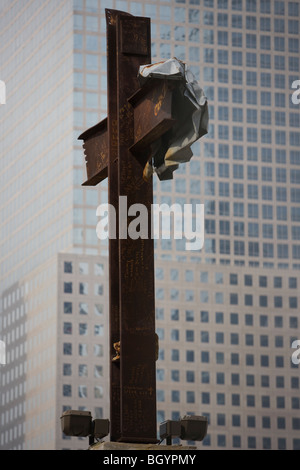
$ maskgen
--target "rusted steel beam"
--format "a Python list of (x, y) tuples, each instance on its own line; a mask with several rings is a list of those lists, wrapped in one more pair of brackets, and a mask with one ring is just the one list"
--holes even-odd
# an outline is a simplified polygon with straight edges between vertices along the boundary
[[(129, 149), (135, 143), (134, 130), (134, 110), (127, 98), (136, 93), (139, 88), (137, 77), (139, 66), (151, 62), (150, 25), (150, 18), (136, 17), (116, 10), (106, 9), (107, 41), (108, 118), (85, 132), (80, 137), (84, 142), (88, 180), (83, 185), (95, 185), (108, 176), (108, 203), (114, 206), (118, 221), (119, 215), (119, 196), (127, 196), (128, 206), (137, 203), (144, 205), (148, 211), (148, 239), (133, 240), (120, 235), (118, 223), (116, 229), (116, 239), (109, 239), (109, 299), (110, 337), (110, 435), (112, 441), (156, 443), (156, 383), (155, 364), (157, 349), (155, 330), (154, 289), (154, 248), (151, 236), (151, 205), (153, 201), (152, 180), (148, 184), (143, 180), (140, 162), (133, 157)], [(158, 126), (166, 126), (150, 119), (146, 122), (150, 129), (143, 128), (145, 144), (153, 126), (158, 136)], [(161, 99), (160, 105), (162, 121), (167, 122), (167, 100)], [(126, 222), (125, 231), (130, 223), (129, 217)], [(144, 155), (148, 152), (144, 147)]]
[[(148, 221), (149, 234), (148, 239), (119, 238), (119, 284), (120, 306), (120, 361), (121, 383), (120, 397), (121, 409), (121, 435), (119, 442), (157, 442), (156, 415), (156, 382), (155, 365), (156, 351), (154, 297), (154, 248), (151, 236), (151, 205), (153, 201), (152, 179), (149, 183), (143, 181), (140, 163), (133, 157), (129, 149), (134, 144), (134, 113), (128, 98), (139, 89), (137, 74), (140, 65), (151, 62), (150, 18), (119, 15), (117, 19), (117, 95), (119, 112), (118, 117), (118, 140), (119, 196), (127, 196), (128, 206), (138, 203), (147, 207), (149, 216)], [(128, 217), (127, 226), (131, 223)]]
[[(109, 239), (109, 320), (110, 350), (110, 440), (117, 441), (121, 436), (120, 390), (121, 386), (120, 379), (120, 363), (111, 359), (115, 356), (115, 351), (113, 345), (120, 340), (120, 322), (119, 289), (119, 265), (118, 224), (116, 230), (116, 239)], [(108, 202), (115, 208), (117, 220), (119, 212), (118, 175), (118, 148), (119, 144), (117, 126), (118, 113), (117, 92), (117, 63), (116, 56), (117, 52), (116, 37), (116, 23), (119, 12), (115, 10), (106, 9), (107, 39), (107, 74), (108, 96), (108, 131), (109, 153), (108, 176)]]
[(108, 142), (107, 119), (106, 117), (104, 120), (86, 131), (77, 138), (84, 141), (83, 146), (85, 152), (86, 168), (88, 180), (81, 185), (86, 186), (95, 186), (108, 177)]
[(145, 85), (129, 98), (129, 103), (133, 106), (134, 112), (134, 143), (130, 150), (139, 160), (142, 165), (145, 166), (145, 151), (150, 145), (156, 141), (172, 127), (176, 122), (174, 116), (174, 112), (172, 108), (172, 101), (173, 91), (176, 87), (176, 83), (166, 80), (158, 79), (149, 81), (149, 85)]

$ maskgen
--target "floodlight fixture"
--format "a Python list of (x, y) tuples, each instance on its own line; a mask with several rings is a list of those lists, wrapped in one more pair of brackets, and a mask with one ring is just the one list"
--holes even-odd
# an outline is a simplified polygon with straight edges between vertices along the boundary
[(186, 415), (181, 420), (181, 433), (180, 437), (182, 440), (201, 441), (203, 440), (207, 433), (208, 421), (207, 417), (202, 416)]
[(207, 434), (208, 422), (207, 418), (203, 416), (186, 415), (178, 421), (170, 420), (163, 421), (160, 425), (160, 435), (161, 441), (165, 439), (167, 445), (172, 445), (172, 438), (178, 437), (183, 440), (196, 441), (202, 441)]
[(181, 425), (180, 421), (168, 420), (166, 420), (160, 424), (160, 436), (161, 440), (167, 439), (166, 440), (167, 445), (171, 445), (172, 443), (172, 438), (177, 437), (179, 437), (181, 433)]
[(107, 419), (94, 419), (92, 425), (93, 423), (93, 429), (92, 433), (93, 437), (97, 439), (101, 439), (108, 435), (109, 433), (109, 420)]
[(91, 412), (89, 411), (71, 410), (67, 410), (62, 414), (61, 419), (61, 427), (64, 434), (68, 436), (86, 437), (90, 435), (92, 431), (92, 419)]
[(89, 437), (89, 443), (91, 446), (94, 442), (94, 439), (101, 439), (109, 434), (109, 419), (97, 419), (93, 420), (92, 416), (90, 411), (71, 410), (67, 410), (62, 414), (61, 419), (61, 428), (63, 433), (68, 436), (85, 437)]

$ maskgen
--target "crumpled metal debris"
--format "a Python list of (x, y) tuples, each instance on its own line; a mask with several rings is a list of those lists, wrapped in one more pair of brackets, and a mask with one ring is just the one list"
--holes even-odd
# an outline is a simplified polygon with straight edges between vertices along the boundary
[(151, 79), (178, 80), (177, 93), (173, 93), (174, 105), (174, 111), (176, 123), (167, 134), (162, 137), (151, 145), (151, 156), (144, 170), (144, 179), (148, 180), (151, 175), (156, 172), (160, 180), (173, 179), (173, 173), (178, 167), (180, 163), (184, 163), (189, 161), (193, 155), (191, 145), (208, 132), (208, 122), (209, 120), (207, 99), (202, 89), (196, 80), (193, 74), (182, 61), (172, 57), (171, 59), (153, 64), (141, 66), (139, 70), (138, 77), (140, 85), (142, 86)]

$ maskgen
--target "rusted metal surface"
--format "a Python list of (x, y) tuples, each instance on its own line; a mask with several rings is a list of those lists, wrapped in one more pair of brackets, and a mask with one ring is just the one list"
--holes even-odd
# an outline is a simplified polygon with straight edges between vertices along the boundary
[[(134, 55), (145, 56), (139, 63), (140, 65), (147, 63), (147, 57), (151, 54), (150, 27), (150, 19), (142, 17), (136, 17), (122, 13), (123, 17), (119, 24), (120, 26), (119, 36), (120, 40), (120, 52), (124, 54)], [(125, 77), (121, 78), (124, 80)]]
[(134, 145), (129, 149), (139, 160), (142, 165), (145, 166), (145, 149), (167, 132), (176, 122), (173, 115), (172, 108), (172, 102), (173, 90), (177, 85), (167, 80), (154, 80), (140, 89), (132, 96), (128, 100), (133, 107), (134, 111)]
[(83, 147), (85, 151), (86, 168), (88, 180), (82, 186), (94, 186), (98, 184), (108, 176), (108, 141), (107, 118), (81, 134), (78, 139), (84, 141)]
[[(119, 235), (117, 223), (116, 230), (116, 239), (109, 239), (109, 311), (110, 359), (110, 439), (115, 442), (121, 437), (120, 408), (120, 363), (111, 361), (115, 355), (114, 344), (120, 340), (120, 322), (119, 299), (119, 252), (118, 237)], [(109, 144), (108, 185), (108, 201), (115, 208), (116, 214), (116, 220), (118, 220), (119, 208), (118, 173), (118, 144), (117, 121), (118, 113), (117, 94), (116, 29), (118, 11), (106, 9), (107, 38), (107, 73), (108, 95), (108, 122)]]
[[(151, 62), (150, 35), (150, 19), (135, 17), (130, 18), (120, 15), (117, 19), (117, 58), (118, 80), (117, 91), (119, 111), (118, 120), (119, 160), (119, 195), (127, 197), (128, 207), (136, 203), (140, 203), (147, 207), (149, 216), (148, 224), (149, 236), (147, 240), (140, 239), (134, 240), (130, 238), (119, 239), (119, 269), (121, 350), (120, 355), (121, 389), (121, 435), (119, 442), (156, 442), (156, 388), (155, 365), (156, 351), (154, 297), (154, 248), (151, 236), (151, 205), (153, 201), (152, 181), (146, 184), (142, 178), (141, 166), (132, 155), (129, 149), (134, 142), (134, 118), (133, 109), (127, 99), (140, 88), (136, 75), (140, 65)], [(127, 226), (131, 222), (128, 217)]]
[[(153, 201), (152, 180), (148, 184), (143, 180), (141, 165), (129, 150), (134, 143), (134, 110), (128, 100), (139, 88), (137, 73), (140, 66), (151, 61), (150, 18), (135, 17), (116, 10), (106, 9), (107, 41), (108, 118), (81, 135), (86, 153), (88, 180), (85, 184), (97, 184), (108, 174), (108, 202), (114, 206), (118, 221), (119, 215), (119, 196), (127, 196), (128, 207), (135, 203), (144, 204), (148, 210), (148, 222), (149, 232), (147, 240), (120, 237), (118, 223), (116, 229), (116, 239), (109, 239), (109, 299), (110, 333), (110, 437), (112, 441), (153, 443), (157, 442), (156, 413), (156, 383), (155, 362), (157, 354), (157, 338), (155, 333), (154, 282), (154, 248), (151, 236), (151, 205)], [(144, 127), (145, 136), (151, 131)], [(127, 227), (131, 221), (128, 217)], [(152, 126), (150, 119), (147, 125)]]

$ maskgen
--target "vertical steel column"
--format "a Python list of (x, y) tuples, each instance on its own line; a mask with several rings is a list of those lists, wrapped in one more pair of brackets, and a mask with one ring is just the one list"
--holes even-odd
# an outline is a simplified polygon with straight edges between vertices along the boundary
[[(111, 360), (115, 352), (112, 344), (120, 340), (121, 344), (120, 361), (111, 362), (111, 440), (126, 442), (156, 442), (156, 392), (155, 359), (156, 354), (154, 292), (154, 248), (151, 236), (151, 205), (153, 201), (152, 182), (146, 184), (142, 177), (143, 168), (128, 150), (134, 142), (133, 133), (134, 125), (132, 108), (127, 99), (139, 88), (137, 77), (139, 66), (151, 62), (150, 18), (136, 17), (114, 10), (106, 10), (107, 28), (108, 78), (108, 116), (109, 150), (108, 176), (109, 180), (109, 203), (115, 206), (117, 219), (120, 212), (119, 196), (127, 196), (127, 207), (136, 203), (144, 205), (148, 211), (148, 239), (134, 239), (126, 238), (117, 230), (117, 240), (110, 240), (109, 250), (110, 314), (110, 336)], [(131, 219), (126, 217), (127, 221), (127, 228)]]
[[(151, 237), (151, 205), (153, 201), (152, 182), (146, 184), (142, 177), (142, 167), (128, 149), (134, 142), (134, 126), (132, 106), (128, 102), (128, 98), (139, 88), (137, 73), (140, 65), (151, 63), (150, 19), (120, 15), (117, 19), (117, 93), (118, 97), (119, 177), (119, 196), (127, 196), (128, 207), (136, 203), (145, 205), (148, 212), (148, 239), (119, 238), (119, 276), (121, 351), (120, 371), (121, 375), (121, 436), (119, 440), (125, 442), (156, 442), (156, 409), (155, 342), (154, 276), (154, 246)], [(126, 225), (130, 224), (129, 216)]]
[[(108, 108), (108, 202), (115, 208), (117, 219), (119, 212), (118, 175), (118, 122), (117, 91), (116, 26), (118, 11), (106, 9), (107, 39), (107, 74)], [(109, 303), (110, 355), (110, 437), (112, 441), (117, 441), (120, 437), (120, 366), (119, 362), (112, 362), (115, 352), (113, 344), (120, 340), (120, 323), (119, 300), (119, 257), (118, 234), (118, 223), (116, 229), (116, 239), (109, 239)]]

